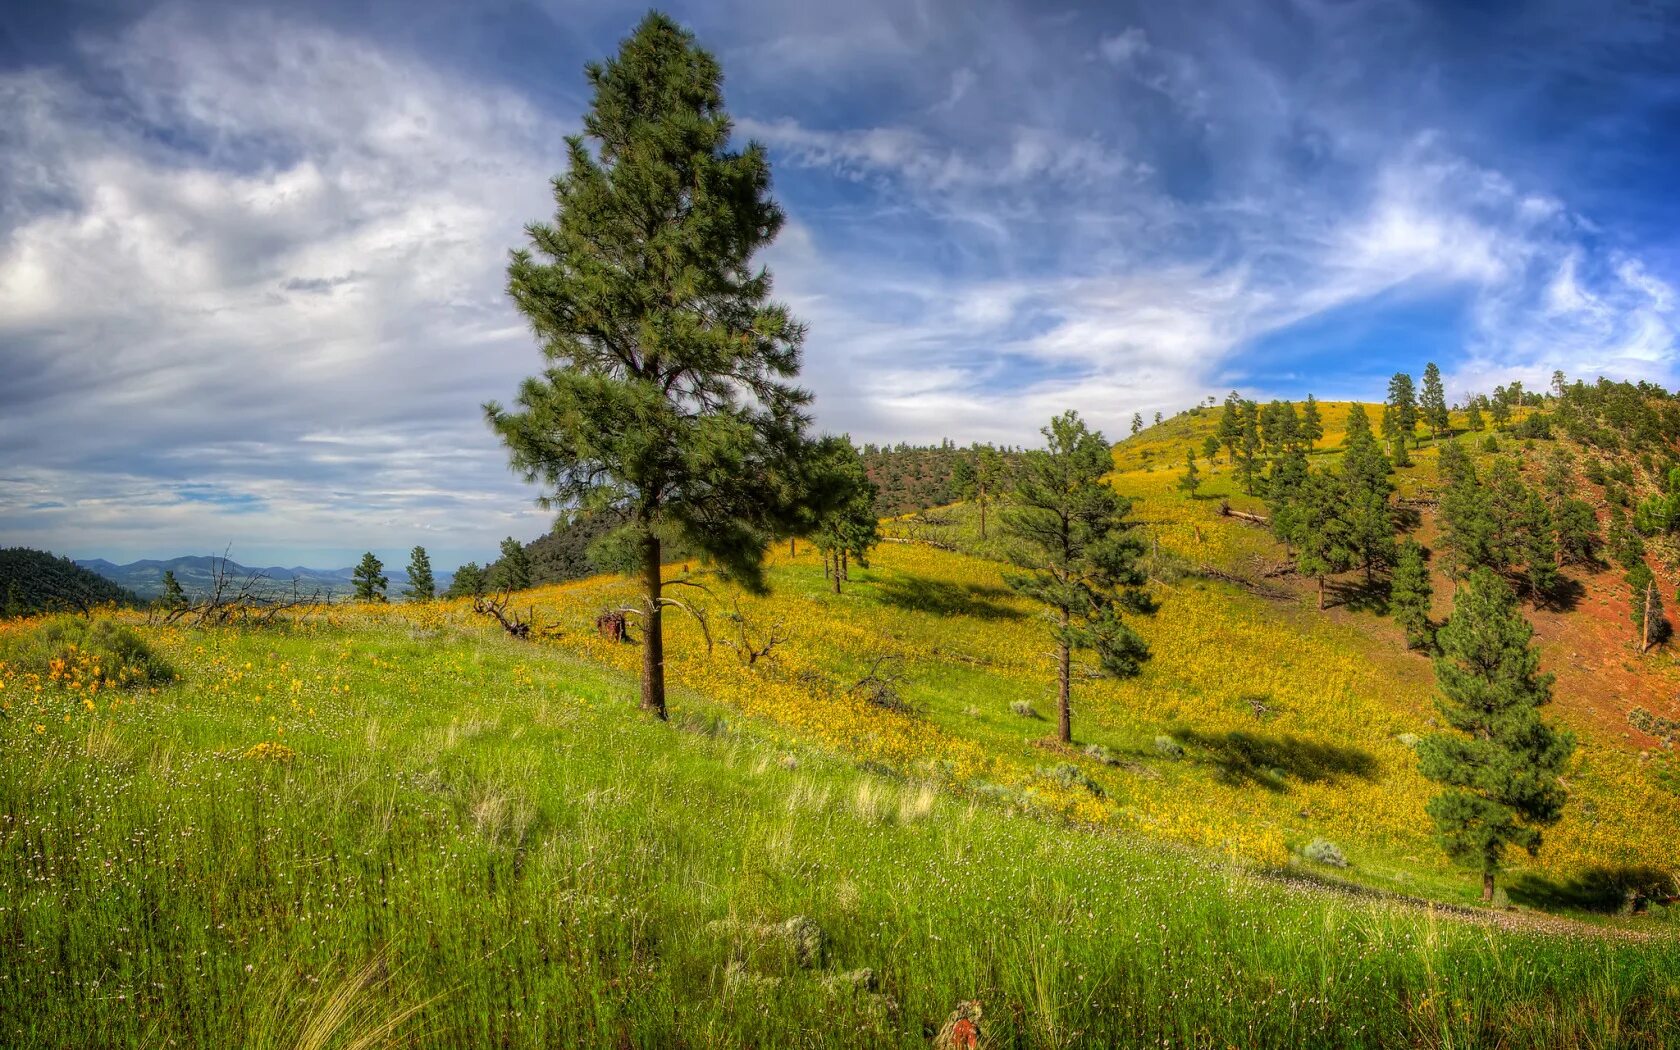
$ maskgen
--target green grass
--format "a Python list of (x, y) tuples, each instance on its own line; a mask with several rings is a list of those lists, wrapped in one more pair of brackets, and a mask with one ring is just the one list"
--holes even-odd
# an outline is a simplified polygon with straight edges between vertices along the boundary
[[(1407, 907), (1328, 894), (1214, 865), (1196, 854), (1009, 813), (973, 796), (861, 769), (738, 721), (700, 696), (680, 695), (678, 726), (653, 725), (634, 711), (632, 680), (542, 648), (450, 628), (426, 632), (392, 625), (170, 636), (163, 647), (185, 681), (93, 717), (0, 720), (0, 1046), (634, 1046), (923, 1046), (960, 1000), (983, 1003), (986, 1046), (1680, 1046), (1680, 949), (1674, 941), (1504, 931)], [(811, 927), (822, 931), (820, 952), (786, 933)]]

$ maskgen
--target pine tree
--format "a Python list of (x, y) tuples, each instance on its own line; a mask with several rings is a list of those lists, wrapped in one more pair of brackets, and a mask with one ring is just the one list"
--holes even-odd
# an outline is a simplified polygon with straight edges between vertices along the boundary
[(1071, 742), (1071, 653), (1076, 650), (1094, 650), (1105, 673), (1118, 678), (1135, 675), (1149, 655), (1147, 645), (1124, 621), (1123, 612), (1153, 612), (1154, 604), (1142, 588), (1145, 578), (1136, 563), (1144, 548), (1127, 518), (1132, 504), (1102, 480), (1113, 467), (1108, 447), (1100, 434), (1090, 431), (1074, 411), (1056, 417), (1043, 431), (1048, 448), (1026, 453), (1012, 507), (1005, 518), (1005, 529), (1014, 542), (1010, 560), (1026, 571), (1005, 576), (1010, 588), (1045, 605), (1052, 616), (1051, 635), (1057, 646), (1058, 686), (1058, 734), (1062, 742)]
[(528, 589), (531, 585), (531, 562), (525, 546), (514, 537), (508, 536), (500, 544), (500, 557), (490, 570), (490, 583), (496, 589), (502, 591), (518, 591)]
[(1558, 549), (1552, 517), (1541, 496), (1531, 490), (1528, 495), (1524, 524), (1525, 528), (1525, 542), (1523, 556), (1526, 577), (1532, 597), (1539, 601), (1554, 593), (1563, 579), (1557, 565)]
[(1007, 470), (1003, 455), (991, 445), (980, 446), (975, 473), (975, 497), (980, 511), (979, 526), (980, 539), (988, 539), (988, 507), (991, 500), (1003, 487), (1007, 478)]
[(1555, 515), (1555, 524), (1557, 535), (1557, 544), (1566, 563), (1584, 565), (1590, 565), (1596, 561), (1596, 550), (1599, 538), (1597, 518), (1592, 506), (1583, 500), (1567, 497), (1559, 506)]
[(435, 583), (429, 557), (424, 547), (416, 545), (411, 551), (411, 558), (407, 571), (409, 584), (403, 593), (410, 601), (423, 602), (431, 601), (435, 596)]
[(1472, 461), (1459, 442), (1449, 442), (1441, 447), (1440, 472), (1445, 485), (1441, 498), (1439, 518), (1443, 544), (1448, 556), (1448, 575), (1456, 581), (1477, 567), (1491, 564), (1494, 527), (1488, 491), (1480, 483)]
[(1448, 429), (1449, 415), (1440, 370), (1434, 362), (1429, 362), (1424, 372), (1422, 393), (1419, 402), (1422, 418), (1437, 440)]
[(183, 589), (172, 570), (165, 570), (162, 579), (163, 590), (158, 600), (158, 605), (164, 609), (171, 610), (183, 608), (189, 603)]
[(1496, 429), (1504, 429), (1511, 417), (1511, 407), (1506, 388), (1502, 386), (1496, 388), (1495, 393), (1491, 401), (1491, 415), (1493, 423)]
[(1241, 411), (1242, 399), (1234, 389), (1225, 399), (1216, 434), (1217, 438), (1226, 450), (1229, 461), (1235, 466), (1237, 460), (1237, 449), (1241, 443), (1242, 433), (1242, 415)]
[(1468, 430), (1472, 432), (1479, 432), (1485, 428), (1485, 422), (1481, 410), (1481, 400), (1480, 395), (1473, 395), (1467, 400), (1466, 415), (1466, 425)]
[(1141, 413), (1134, 413), (1131, 419), (1130, 428), (1130, 432), (1132, 436), (1136, 436), (1143, 428), (1143, 418)]
[[(1406, 443), (1414, 439), (1418, 416), (1418, 408), (1412, 379), (1407, 373), (1396, 373), (1389, 382), (1383, 417), (1383, 436), (1403, 453)], [(1398, 453), (1395, 458), (1399, 462), (1401, 457)]]
[(386, 602), (387, 577), (382, 573), (383, 567), (382, 562), (369, 550), (352, 572), (355, 599), (362, 602)]
[(1221, 447), (1220, 443), (1217, 437), (1211, 435), (1204, 439), (1202, 447), (1203, 458), (1209, 462), (1210, 466), (1214, 464)]
[(1233, 460), (1237, 476), (1245, 486), (1245, 491), (1252, 496), (1255, 491), (1255, 483), (1259, 475), (1259, 457), (1262, 446), (1259, 424), (1259, 410), (1256, 402), (1244, 400), (1238, 406), (1239, 437)]
[(1186, 469), (1177, 482), (1177, 489), (1186, 492), (1193, 500), (1201, 481), (1194, 452), (1193, 450), (1186, 450)]
[(1423, 648), (1431, 642), (1431, 625), (1429, 620), (1432, 592), (1425, 551), (1418, 543), (1409, 539), (1400, 545), (1390, 587), (1390, 609), (1396, 621), (1404, 630), (1409, 648)]
[(1315, 447), (1317, 441), (1323, 437), (1323, 427), (1318, 404), (1313, 395), (1309, 393), (1304, 402), (1301, 419), (1300, 432), (1306, 446), (1309, 451)]
[(1567, 795), (1558, 778), (1575, 747), (1571, 735), (1557, 732), (1540, 718), (1538, 709), (1551, 700), (1552, 675), (1538, 673), (1539, 653), (1530, 646), (1533, 630), (1517, 609), (1513, 593), (1491, 569), (1478, 568), (1455, 596), (1453, 615), (1436, 635), (1442, 654), (1435, 659), (1439, 712), (1454, 732), (1427, 735), (1419, 744), (1420, 772), (1446, 788), (1426, 806), (1448, 855), (1483, 872), (1483, 901), (1492, 901), (1496, 875), (1506, 850), (1514, 845), (1536, 855), (1542, 843), (1542, 829), (1558, 821)]
[(1372, 438), (1372, 432), (1368, 416), (1363, 404), (1355, 402), (1350, 407), (1342, 448), (1352, 447), (1362, 436), (1367, 439)]
[(527, 481), (545, 484), (544, 505), (615, 512), (627, 523), (595, 547), (608, 564), (641, 578), (642, 708), (666, 718), (663, 611), (676, 602), (664, 596), (663, 542), (673, 539), (753, 590), (763, 590), (762, 562), (769, 542), (791, 531), (799, 517), (808, 394), (791, 384), (799, 369), (804, 328), (770, 297), (770, 274), (753, 259), (779, 232), (784, 214), (768, 196), (770, 173), (766, 152), (758, 143), (730, 151), (731, 121), (724, 108), (719, 63), (670, 18), (656, 12), (645, 16), (615, 57), (586, 67), (593, 95), (581, 135), (568, 138), (568, 169), (553, 182), (557, 208), (553, 223), (528, 226), (531, 248), (513, 254), (508, 289), (542, 344), (544, 371), (522, 384), (515, 411), (487, 404), (487, 418), (509, 448), (512, 465)]
[(1392, 562), (1394, 557), (1392, 496), (1393, 486), (1389, 479), (1392, 468), (1367, 427), (1351, 427), (1341, 467), (1343, 482), (1339, 510), (1344, 526), (1344, 540), (1352, 554), (1353, 564), (1363, 567), (1368, 583), (1372, 580), (1375, 570)]
[(456, 570), (445, 596), (451, 598), (476, 597), (485, 593), (488, 588), (488, 579), (484, 569), (475, 562), (467, 562)]
[(1356, 553), (1350, 541), (1346, 510), (1346, 487), (1344, 478), (1332, 472), (1318, 471), (1309, 474), (1303, 486), (1289, 525), (1296, 556), (1296, 571), (1317, 581), (1317, 607), (1322, 611), (1325, 606), (1325, 581), (1328, 576), (1345, 571), (1355, 564)]
[(817, 465), (812, 483), (813, 498), (821, 507), (812, 541), (823, 554), (825, 571), (835, 594), (841, 593), (841, 584), (849, 579), (849, 565), (854, 558), (861, 567), (868, 567), (868, 555), (880, 540), (875, 502), (878, 490), (865, 471), (861, 457), (848, 438), (834, 437), (818, 441), (812, 453), (812, 460)]

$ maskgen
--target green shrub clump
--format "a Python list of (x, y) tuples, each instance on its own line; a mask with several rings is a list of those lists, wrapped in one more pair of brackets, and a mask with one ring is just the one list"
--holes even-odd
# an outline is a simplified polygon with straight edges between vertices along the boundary
[(66, 615), (49, 618), (33, 628), (0, 640), (0, 661), (23, 673), (34, 673), (46, 678), (99, 668), (99, 677), (124, 686), (149, 686), (165, 684), (177, 678), (176, 672), (134, 629), (109, 618), (87, 618)]

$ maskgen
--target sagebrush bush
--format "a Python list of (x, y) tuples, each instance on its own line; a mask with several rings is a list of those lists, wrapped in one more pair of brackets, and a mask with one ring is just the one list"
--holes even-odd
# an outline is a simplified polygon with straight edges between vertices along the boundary
[(166, 684), (178, 677), (175, 671), (135, 630), (112, 619), (66, 615), (49, 618), (32, 629), (0, 640), (0, 660), (24, 673), (34, 673), (46, 678), (90, 675), (121, 686), (146, 686)]
[(1340, 868), (1348, 867), (1348, 862), (1344, 854), (1336, 844), (1324, 838), (1315, 838), (1303, 850), (1303, 855), (1308, 859), (1324, 865)]
[(1102, 787), (1087, 775), (1077, 766), (1071, 763), (1062, 763), (1052, 768), (1039, 770), (1040, 774), (1069, 789), (1083, 789), (1098, 798), (1104, 797), (1105, 793)]

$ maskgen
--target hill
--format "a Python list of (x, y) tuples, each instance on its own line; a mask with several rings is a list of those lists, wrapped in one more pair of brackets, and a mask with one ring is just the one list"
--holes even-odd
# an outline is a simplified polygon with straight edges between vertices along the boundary
[(23, 547), (0, 549), (0, 616), (21, 616), (50, 611), (82, 611), (106, 604), (139, 605), (139, 596), (66, 558)]
[[(119, 565), (104, 559), (82, 559), (76, 564), (144, 598), (155, 598), (162, 594), (164, 572), (171, 572), (189, 595), (204, 593), (212, 587), (218, 570), (238, 580), (260, 573), (276, 583), (289, 584), (294, 581), (305, 591), (319, 591), (324, 597), (343, 597), (353, 593), (353, 567), (325, 570), (301, 566), (252, 568), (219, 556), (185, 556), (165, 560), (147, 559)], [(388, 592), (393, 598), (399, 597), (409, 581), (405, 569), (387, 565), (384, 571), (389, 581)], [(436, 587), (441, 592), (453, 577), (450, 572), (434, 571)]]
[[(1124, 767), (1090, 766), (1113, 790), (1107, 800), (1034, 771), (1071, 758), (1034, 750), (1030, 729), (1005, 713), (1033, 651), (997, 652), (992, 637), (931, 648), (918, 631), (884, 639), (914, 659), (917, 702), (940, 703), (925, 720), (836, 696), (799, 702), (792, 684), (822, 652), (805, 641), (749, 671), (724, 650), (701, 691), (678, 690), (675, 727), (639, 718), (619, 658), (580, 635), (565, 644), (513, 642), (455, 604), (336, 609), (286, 630), (146, 633), (184, 680), (154, 694), (56, 689), (0, 718), (3, 897), (0, 1035), (9, 1045), (773, 1046), (922, 1047), (954, 1017), (976, 1018), (985, 1046), (1659, 1046), (1674, 1040), (1680, 949), (1670, 937), (1510, 918), (1498, 923), (1402, 901), (1325, 892), (1306, 868), (1286, 879), (1116, 830), (1086, 806), (1132, 805), (1131, 783), (1204, 776), (1202, 743), (1184, 760), (1128, 751)], [(841, 598), (870, 628), (924, 625), (965, 599), (971, 621), (1022, 631), (1027, 623), (985, 610), (992, 597), (962, 584), (969, 562), (905, 549)], [(792, 611), (830, 604), (810, 564), (777, 568)], [(533, 594), (571, 627), (606, 583)], [(993, 657), (1004, 696), (986, 693)], [(969, 677), (929, 680), (932, 666)], [(856, 653), (864, 628), (840, 640)], [(692, 653), (685, 674), (710, 666)]]

